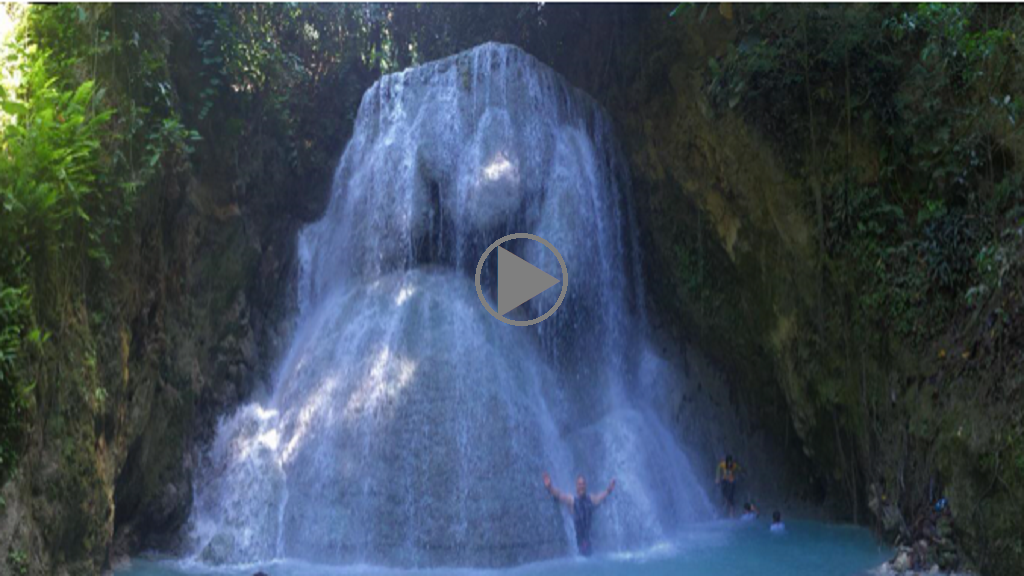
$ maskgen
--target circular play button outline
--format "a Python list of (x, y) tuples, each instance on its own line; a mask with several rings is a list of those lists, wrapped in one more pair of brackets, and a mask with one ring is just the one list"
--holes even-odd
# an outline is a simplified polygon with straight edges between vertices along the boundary
[[(513, 233), (499, 239), (490, 245), (483, 253), (476, 268), (475, 281), (476, 291), (481, 302), (487, 311), (495, 318), (507, 324), (515, 326), (530, 326), (538, 323), (548, 318), (559, 308), (567, 293), (569, 279), (567, 267), (561, 254), (550, 242), (538, 236), (528, 233)], [(481, 284), (481, 277), (483, 265), (490, 253), (502, 244), (513, 239), (529, 239), (539, 242), (551, 251), (556, 257), (560, 265), (562, 273), (562, 290), (555, 304), (544, 314), (534, 319), (526, 321), (511, 320), (500, 315), (489, 305), (484, 296)]]

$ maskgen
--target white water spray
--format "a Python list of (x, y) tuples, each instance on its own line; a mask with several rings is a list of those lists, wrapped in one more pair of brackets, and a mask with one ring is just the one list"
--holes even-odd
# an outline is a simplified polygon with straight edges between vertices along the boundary
[[(595, 492), (616, 475), (619, 489), (595, 515), (593, 537), (597, 550), (624, 551), (649, 546), (670, 537), (679, 527), (714, 515), (686, 457), (651, 404), (658, 388), (674, 384), (665, 368), (651, 369), (634, 226), (628, 195), (628, 175), (603, 110), (551, 70), (515, 47), (487, 43), (474, 50), (381, 79), (363, 96), (354, 133), (337, 170), (332, 198), (324, 217), (300, 234), (300, 318), (270, 399), (243, 407), (222, 422), (198, 482), (190, 529), (198, 560), (214, 563), (246, 563), (286, 557), (336, 564), (503, 566), (572, 553), (571, 525), (541, 486), (541, 472), (547, 470), (563, 489), (571, 490), (576, 473), (585, 474)], [(512, 327), (495, 320), (479, 305), (472, 279), (479, 254), (495, 239), (513, 232), (532, 232), (552, 242), (565, 258), (571, 278), (569, 294), (555, 315), (533, 328)], [(506, 247), (559, 278), (555, 257), (534, 242), (514, 241)], [(549, 309), (559, 292), (551, 289), (524, 306), (530, 319)], [(483, 281), (493, 291), (494, 262), (487, 263)]]

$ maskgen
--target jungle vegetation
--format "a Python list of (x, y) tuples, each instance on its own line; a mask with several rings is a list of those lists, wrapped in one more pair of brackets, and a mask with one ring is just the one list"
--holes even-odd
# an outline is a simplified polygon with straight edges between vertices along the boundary
[[(794, 340), (797, 371), (809, 391), (805, 400), (790, 395), (790, 418), (804, 423), (805, 453), (853, 519), (865, 523), (870, 509), (881, 532), (912, 537), (916, 517), (941, 491), (952, 498), (956, 534), (968, 556), (990, 573), (1012, 573), (1024, 565), (1019, 512), (1024, 506), (1024, 267), (1024, 137), (1021, 132), (1024, 13), (1015, 5), (928, 4), (815, 6), (695, 4), (643, 8), (523, 5), (399, 5), (209, 4), (142, 6), (109, 4), (4, 6), (16, 28), (3, 49), (0, 89), (0, 484), (15, 474), (36, 429), (62, 439), (66, 459), (117, 425), (119, 401), (102, 366), (132, 354), (128, 313), (143, 290), (131, 264), (150, 248), (140, 239), (167, 193), (164, 182), (217, 168), (236, 178), (246, 157), (272, 158), (271, 169), (299, 178), (334, 164), (344, 142), (340, 124), (352, 120), (360, 93), (378, 76), (492, 40), (516, 43), (576, 81), (602, 100), (623, 102), (640, 93), (632, 83), (646, 82), (663, 94), (678, 89), (643, 60), (655, 45), (669, 52), (682, 33), (699, 33), (715, 19), (730, 27), (725, 50), (696, 63), (715, 118), (738, 117), (801, 183), (800, 207), (814, 235), (812, 295), (796, 313), (802, 330)], [(692, 329), (729, 343), (740, 329), (768, 350), (775, 328), (761, 315), (745, 316), (735, 304), (747, 289), (762, 311), (774, 309), (769, 290), (729, 285), (730, 265), (709, 258), (702, 240), (671, 238), (676, 260), (665, 275), (701, 314)], [(608, 106), (620, 129), (646, 104)], [(347, 116), (325, 118), (321, 111), (327, 94), (347, 104)], [(586, 37), (611, 28), (608, 52), (577, 48), (604, 42)], [(651, 21), (683, 24), (648, 34)], [(11, 567), (27, 563), (22, 553), (8, 558)]]

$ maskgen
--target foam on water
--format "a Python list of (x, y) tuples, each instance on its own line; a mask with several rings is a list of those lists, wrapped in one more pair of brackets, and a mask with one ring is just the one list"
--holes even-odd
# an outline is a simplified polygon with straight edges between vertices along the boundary
[[(222, 421), (198, 475), (188, 534), (190, 561), (217, 566), (285, 559), (348, 565), (497, 567), (539, 561), (573, 554), (572, 522), (542, 489), (541, 474), (546, 469), (561, 488), (571, 490), (576, 473), (586, 474), (594, 491), (618, 476), (618, 490), (595, 515), (594, 546), (607, 552), (643, 551), (695, 523), (713, 519), (714, 511), (677, 439), (659, 416), (658, 399), (681, 381), (650, 349), (627, 172), (604, 112), (591, 99), (516, 47), (488, 44), (451, 58), (382, 78), (363, 97), (352, 138), (337, 168), (332, 198), (323, 218), (300, 233), (299, 313), (294, 337), (268, 399), (242, 407)], [(556, 245), (571, 273), (568, 296), (556, 314), (536, 327), (520, 328), (497, 322), (480, 306), (472, 281), (478, 257), (493, 240), (514, 232), (532, 232)], [(558, 261), (539, 244), (523, 240), (507, 244), (511, 250), (559, 278)], [(522, 316), (534, 318), (549, 308), (559, 293), (551, 289), (523, 306)], [(486, 290), (493, 301), (495, 262), (483, 273)]]
[(119, 576), (250, 576), (259, 569), (272, 576), (430, 576), (444, 574), (472, 576), (765, 576), (855, 576), (867, 574), (891, 556), (891, 551), (877, 544), (868, 531), (857, 527), (829, 525), (813, 522), (787, 521), (788, 532), (780, 535), (769, 533), (766, 520), (747, 523), (720, 521), (712, 523), (692, 525), (678, 534), (675, 540), (660, 542), (636, 551), (602, 554), (587, 560), (571, 557), (533, 563), (506, 569), (434, 569), (406, 570), (362, 565), (330, 566), (293, 561), (280, 561), (229, 568), (216, 568), (175, 560), (135, 560), (130, 568), (114, 572)]

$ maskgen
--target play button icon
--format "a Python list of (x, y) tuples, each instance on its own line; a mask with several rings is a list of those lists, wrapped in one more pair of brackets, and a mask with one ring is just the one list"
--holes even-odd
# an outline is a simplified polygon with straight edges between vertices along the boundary
[(503, 316), (514, 309), (558, 283), (557, 279), (512, 253), (499, 246), (498, 251), (498, 314)]
[[(568, 284), (567, 268), (561, 255), (549, 242), (535, 235), (526, 233), (519, 233), (506, 236), (491, 244), (481, 257), (477, 267), (475, 281), (479, 299), (490, 314), (505, 323), (518, 326), (527, 326), (535, 324), (549, 317), (561, 304), (567, 292)], [(539, 242), (547, 248), (556, 256), (562, 271), (562, 280), (557, 279), (499, 245), (517, 238), (525, 238)], [(562, 282), (562, 290), (555, 304), (544, 314), (532, 320), (526, 321), (518, 321), (509, 319), (504, 316), (521, 305), (554, 286)], [(498, 310), (496, 313), (484, 297), (481, 282), (482, 267), (490, 253), (498, 249), (498, 277), (497, 282)]]

